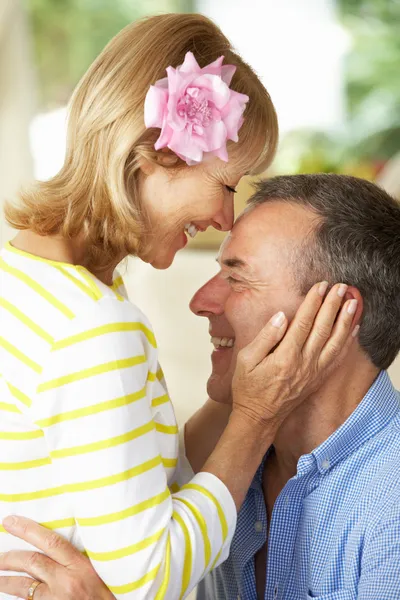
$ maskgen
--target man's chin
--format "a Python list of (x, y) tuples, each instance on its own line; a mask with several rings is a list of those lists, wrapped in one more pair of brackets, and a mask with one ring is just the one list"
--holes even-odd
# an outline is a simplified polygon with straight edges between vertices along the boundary
[(232, 404), (232, 398), (231, 381), (225, 382), (221, 376), (212, 373), (207, 383), (207, 391), (210, 398), (216, 402), (227, 404)]

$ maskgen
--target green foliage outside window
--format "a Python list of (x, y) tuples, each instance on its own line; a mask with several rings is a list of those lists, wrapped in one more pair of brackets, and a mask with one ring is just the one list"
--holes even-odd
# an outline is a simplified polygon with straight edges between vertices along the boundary
[(352, 34), (353, 46), (347, 59), (347, 74), (348, 108), (352, 133), (358, 155), (367, 159), (373, 157), (383, 159), (388, 158), (400, 149), (400, 2), (396, 0), (340, 0), (339, 4), (344, 24)]
[(150, 14), (168, 12), (183, 12), (191, 9), (191, 0), (24, 0), (31, 26), (39, 91), (40, 110), (51, 109), (65, 104), (77, 82), (90, 64), (112, 37), (127, 24), (139, 18)]
[(352, 41), (345, 62), (347, 121), (344, 129), (333, 134), (322, 131), (292, 131), (283, 141), (276, 165), (277, 172), (310, 172), (321, 171), (353, 174), (374, 180), (384, 162), (400, 151), (400, 0), (337, 0), (340, 18)]

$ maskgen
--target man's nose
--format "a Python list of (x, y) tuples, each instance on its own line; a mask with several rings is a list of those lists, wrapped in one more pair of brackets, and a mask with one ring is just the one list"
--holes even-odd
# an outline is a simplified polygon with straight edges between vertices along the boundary
[(216, 275), (196, 292), (189, 305), (192, 312), (198, 316), (209, 317), (215, 315), (222, 315), (224, 312), (225, 301), (229, 293), (229, 285), (227, 281), (223, 279), (220, 275)]
[(213, 218), (213, 224), (216, 229), (223, 231), (229, 231), (232, 229), (234, 220), (234, 206), (233, 199), (229, 197), (224, 203), (223, 209)]

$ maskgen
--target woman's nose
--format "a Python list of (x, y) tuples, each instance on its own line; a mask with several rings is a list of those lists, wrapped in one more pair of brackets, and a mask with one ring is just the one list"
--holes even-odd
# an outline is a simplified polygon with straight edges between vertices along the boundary
[(224, 307), (227, 296), (229, 293), (229, 283), (218, 275), (209, 281), (196, 292), (191, 301), (189, 306), (191, 311), (198, 316), (208, 317), (214, 315), (222, 315), (224, 312)]
[(213, 223), (215, 228), (222, 231), (229, 231), (232, 229), (234, 220), (234, 205), (233, 198), (228, 198), (224, 203), (223, 209), (216, 215), (214, 216)]

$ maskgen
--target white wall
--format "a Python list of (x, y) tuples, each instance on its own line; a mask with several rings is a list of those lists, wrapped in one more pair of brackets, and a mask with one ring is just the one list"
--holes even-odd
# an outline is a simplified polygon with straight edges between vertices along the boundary
[(196, 0), (197, 10), (213, 19), (221, 28), (245, 60), (255, 69), (267, 88), (277, 109), (281, 132), (300, 127), (331, 129), (341, 125), (344, 117), (344, 83), (342, 59), (349, 42), (347, 35), (337, 22), (333, 0)]

